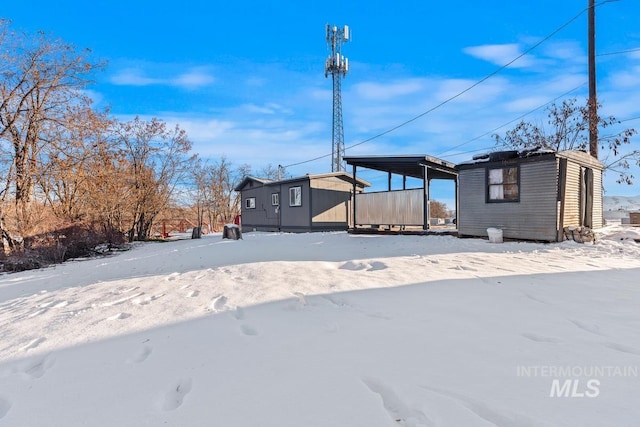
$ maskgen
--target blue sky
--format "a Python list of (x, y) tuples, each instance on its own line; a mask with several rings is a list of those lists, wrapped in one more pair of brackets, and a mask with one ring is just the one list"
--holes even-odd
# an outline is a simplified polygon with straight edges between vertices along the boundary
[[(31, 32), (42, 30), (80, 48), (91, 48), (96, 59), (109, 62), (105, 71), (97, 74), (91, 93), (98, 107), (109, 107), (114, 115), (126, 121), (134, 116), (157, 117), (186, 129), (199, 156), (216, 160), (224, 156), (235, 165), (250, 164), (256, 171), (268, 165), (285, 165), (290, 176), (327, 172), (331, 170), (331, 80), (324, 77), (324, 62), (328, 52), (325, 40), (325, 24), (349, 25), (353, 39), (343, 46), (343, 54), (349, 58), (350, 70), (343, 82), (343, 115), (347, 155), (428, 154), (456, 163), (493, 148), (492, 133), (504, 133), (521, 118), (537, 123), (545, 122), (544, 106), (552, 100), (587, 96), (587, 0), (541, 0), (529, 2), (487, 0), (330, 2), (266, 1), (125, 1), (117, 0), (4, 2), (0, 16), (11, 20), (13, 28)], [(598, 59), (598, 96), (603, 105), (602, 114), (615, 115), (627, 127), (640, 128), (640, 49), (640, 4), (634, 0), (609, 1), (597, 7), (597, 47)], [(461, 96), (402, 127), (379, 138), (351, 147), (432, 109), (482, 79), (544, 39), (577, 16), (565, 28), (508, 67)], [(639, 186), (616, 186), (613, 175), (605, 177), (606, 195), (640, 195)], [(367, 173), (361, 177), (375, 181), (375, 174)], [(636, 136), (633, 145), (640, 149), (640, 136)], [(326, 154), (321, 160), (300, 163)]]

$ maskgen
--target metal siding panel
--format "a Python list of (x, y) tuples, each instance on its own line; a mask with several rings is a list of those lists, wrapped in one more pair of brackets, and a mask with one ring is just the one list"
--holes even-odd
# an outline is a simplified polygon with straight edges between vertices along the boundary
[(336, 223), (346, 227), (347, 224), (348, 204), (351, 195), (350, 191), (348, 191), (326, 188), (311, 188), (311, 195), (313, 199), (312, 209), (313, 207), (312, 220), (314, 226), (318, 223), (325, 223), (324, 226), (328, 223)]
[[(308, 180), (307, 181), (293, 182), (284, 184), (282, 189), (283, 193), (280, 201), (281, 207), (281, 224), (282, 228), (289, 227), (299, 228), (310, 227), (310, 206), (311, 201)], [(301, 187), (302, 199), (302, 206), (290, 206), (290, 199), (289, 192), (291, 187)]]
[(603, 194), (602, 171), (594, 169), (594, 197), (593, 210), (594, 208), (593, 217), (593, 228), (600, 228), (604, 226), (603, 209)]
[[(245, 189), (241, 191), (242, 203), (242, 222), (245, 227), (266, 230), (272, 230), (277, 229), (278, 219), (274, 206), (271, 206), (271, 192), (277, 192), (277, 187), (263, 186)], [(245, 200), (254, 196), (256, 200), (255, 209), (245, 209)]]
[(570, 160), (567, 165), (567, 185), (565, 199), (565, 204), (564, 227), (580, 225), (580, 213), (581, 203), (580, 199), (581, 189), (581, 169), (580, 165)]
[(423, 225), (424, 195), (422, 189), (414, 189), (412, 190), (407, 190), (387, 192), (365, 193), (356, 194), (356, 224), (361, 225)]
[(487, 236), (487, 228), (492, 227), (501, 228), (505, 238), (510, 238), (552, 241), (556, 240), (557, 215), (557, 163), (554, 157), (548, 161), (543, 161), (520, 164), (520, 202), (486, 203), (486, 170), (484, 166), (472, 169), (461, 170), (459, 175), (460, 183), (460, 208), (458, 228), (460, 235)]

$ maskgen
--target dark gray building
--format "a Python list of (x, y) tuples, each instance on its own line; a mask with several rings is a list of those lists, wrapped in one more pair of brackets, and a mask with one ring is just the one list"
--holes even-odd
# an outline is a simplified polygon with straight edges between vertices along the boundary
[(352, 191), (360, 192), (370, 185), (366, 181), (353, 178), (350, 174), (343, 172), (309, 175), (276, 181), (247, 176), (234, 190), (239, 192), (242, 200), (241, 217), (243, 231), (278, 231), (297, 232), (346, 230), (350, 227)]
[(602, 181), (603, 165), (588, 153), (577, 151), (547, 152), (521, 152), (510, 151), (493, 153), (475, 161), (458, 165), (459, 192), (459, 208), (457, 217), (458, 235), (463, 236), (488, 236), (487, 228), (501, 229), (505, 238), (545, 241), (560, 241), (564, 239), (563, 228), (571, 226), (584, 226), (595, 229), (603, 227), (603, 190)]

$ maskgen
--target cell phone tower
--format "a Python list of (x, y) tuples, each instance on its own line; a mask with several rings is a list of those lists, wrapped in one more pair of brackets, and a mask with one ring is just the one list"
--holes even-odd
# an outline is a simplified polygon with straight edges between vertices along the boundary
[(326, 37), (327, 45), (331, 52), (328, 57), (325, 63), (325, 78), (332, 74), (333, 99), (332, 140), (332, 172), (345, 171), (345, 165), (343, 159), (345, 150), (344, 143), (344, 134), (342, 114), (341, 87), (341, 78), (347, 75), (348, 69), (348, 59), (342, 55), (341, 50), (343, 43), (349, 40), (350, 36), (349, 27), (345, 25), (343, 28), (327, 24), (326, 29)]

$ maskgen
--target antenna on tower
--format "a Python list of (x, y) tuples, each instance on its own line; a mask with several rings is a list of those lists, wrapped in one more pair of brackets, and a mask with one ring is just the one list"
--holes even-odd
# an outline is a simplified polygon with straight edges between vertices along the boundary
[(330, 50), (328, 57), (325, 62), (325, 78), (332, 74), (333, 99), (332, 140), (332, 172), (345, 171), (345, 165), (343, 160), (344, 156), (344, 133), (342, 117), (341, 86), (341, 78), (347, 75), (348, 69), (348, 58), (344, 57), (341, 52), (342, 44), (350, 39), (351, 34), (348, 25), (340, 28), (326, 24), (326, 37), (327, 45)]

